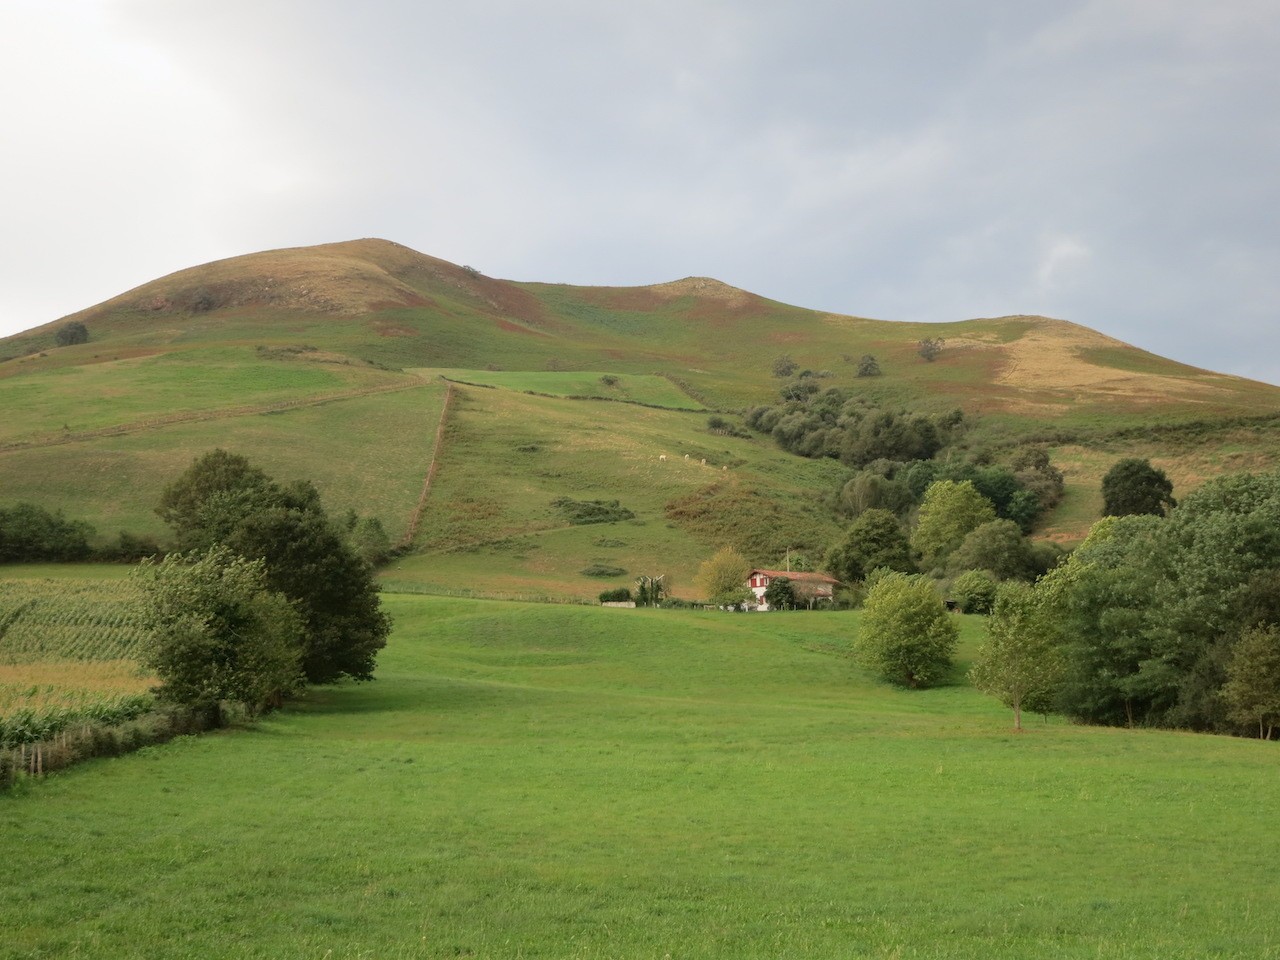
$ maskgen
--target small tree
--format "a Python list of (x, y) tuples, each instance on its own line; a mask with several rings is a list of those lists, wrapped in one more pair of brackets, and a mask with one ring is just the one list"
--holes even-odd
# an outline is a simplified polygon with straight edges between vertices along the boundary
[(657, 606), (668, 594), (668, 583), (665, 575), (656, 576), (641, 575), (636, 580), (636, 587), (635, 600), (638, 606)]
[(957, 577), (952, 585), (950, 595), (958, 604), (961, 611), (968, 614), (990, 614), (996, 596), (998, 584), (995, 577), (987, 570), (970, 570)]
[(873, 355), (867, 354), (862, 356), (858, 363), (856, 376), (860, 378), (881, 376), (882, 372), (880, 366), (876, 358)]
[(1162, 516), (1176, 505), (1172, 492), (1172, 483), (1161, 469), (1153, 467), (1148, 460), (1137, 458), (1127, 458), (1117, 462), (1102, 479), (1102, 490), (1104, 501), (1103, 516), (1151, 515)]
[(1280, 626), (1270, 625), (1256, 627), (1245, 631), (1236, 644), (1226, 668), (1227, 681), (1222, 688), (1221, 694), (1228, 707), (1228, 717), (1233, 722), (1245, 725), (1257, 725), (1260, 739), (1270, 739), (1275, 727), (1280, 721)]
[(88, 331), (84, 324), (78, 321), (72, 321), (58, 328), (54, 336), (55, 344), (60, 347), (85, 343), (89, 340)]
[(752, 567), (743, 556), (731, 547), (725, 547), (700, 566), (695, 582), (702, 593), (711, 603), (729, 605), (742, 602), (749, 597), (750, 592), (745, 585)]
[(791, 376), (799, 367), (798, 363), (790, 356), (785, 354), (775, 358), (772, 364), (772, 371), (774, 377), (781, 378), (786, 378)]
[(979, 649), (976, 662), (969, 674), (971, 682), (980, 690), (999, 699), (1013, 710), (1015, 730), (1022, 730), (1021, 714), (1023, 706), (1034, 700), (1044, 703), (1065, 674), (1065, 662), (1055, 644), (1055, 629), (1030, 586), (1012, 582), (1001, 585), (988, 623), (989, 641)]
[(302, 685), (303, 622), (283, 595), (268, 588), (262, 560), (248, 561), (218, 546), (193, 558), (171, 556), (157, 564), (144, 562), (139, 574), (144, 583), (143, 623), (153, 638), (144, 660), (162, 681), (158, 696), (168, 701), (207, 707), (224, 700), (242, 702), (251, 713), (278, 705)]
[(383, 563), (389, 558), (392, 547), (390, 539), (379, 519), (375, 517), (358, 518), (348, 531), (347, 539), (354, 552), (372, 566)]
[(918, 355), (928, 362), (934, 361), (941, 353), (945, 343), (945, 339), (938, 337), (923, 338), (918, 343)]
[(763, 598), (771, 610), (790, 610), (795, 608), (796, 604), (795, 584), (790, 578), (784, 577), (772, 578), (764, 592)]
[(890, 572), (878, 577), (868, 593), (855, 650), (859, 662), (892, 683), (911, 688), (927, 687), (937, 684), (949, 670), (958, 635), (957, 627), (930, 584), (921, 577)]

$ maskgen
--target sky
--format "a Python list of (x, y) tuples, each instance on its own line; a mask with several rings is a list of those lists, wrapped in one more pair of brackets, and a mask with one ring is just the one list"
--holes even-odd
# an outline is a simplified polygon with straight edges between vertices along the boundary
[(0, 0), (0, 336), (45, 323), (181, 268), (259, 250), (379, 236), (504, 279), (626, 286), (706, 275), (786, 303), (859, 316), (928, 322), (1034, 313), (1068, 319), (1182, 362), (1280, 384), (1280, 12), (1275, 0), (792, 0), (788, 3), (747, 0), (466, 0)]

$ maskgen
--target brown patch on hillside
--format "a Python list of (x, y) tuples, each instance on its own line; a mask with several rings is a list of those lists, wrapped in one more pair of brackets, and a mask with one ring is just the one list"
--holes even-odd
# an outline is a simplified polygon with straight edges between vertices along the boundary
[(505, 331), (541, 337), (549, 337), (552, 335), (544, 331), (531, 328), (504, 318), (495, 318), (494, 323), (500, 329)]
[(401, 301), (391, 300), (385, 300), (367, 303), (368, 310), (375, 312), (387, 310), (410, 308), (430, 308), (436, 306), (436, 302), (427, 297), (415, 293), (406, 295)]
[(1132, 349), (1124, 343), (1076, 324), (1040, 318), (1028, 319), (1026, 333), (1011, 342), (984, 332), (947, 336), (944, 356), (965, 353), (989, 353), (994, 359), (988, 362), (991, 384), (1015, 389), (1021, 396), (1009, 398), (1004, 409), (1035, 415), (1051, 414), (1065, 402), (1083, 401), (1121, 403), (1129, 407), (1168, 403), (1171, 399), (1186, 402), (1210, 402), (1230, 395), (1230, 391), (1192, 376), (1179, 376), (1121, 370), (1084, 359), (1085, 351), (1101, 348)]
[(658, 309), (668, 301), (649, 286), (638, 287), (598, 287), (582, 288), (578, 291), (585, 302), (606, 309), (631, 312), (650, 312)]

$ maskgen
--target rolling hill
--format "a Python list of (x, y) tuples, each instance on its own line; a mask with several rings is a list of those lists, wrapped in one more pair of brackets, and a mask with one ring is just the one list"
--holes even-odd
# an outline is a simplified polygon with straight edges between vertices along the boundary
[[(311, 477), (334, 509), (374, 515), (414, 549), (384, 573), (404, 585), (512, 596), (585, 596), (639, 573), (667, 572), (687, 589), (696, 563), (727, 538), (736, 538), (762, 562), (790, 547), (818, 550), (839, 528), (825, 502), (848, 474), (837, 462), (786, 455), (765, 436), (711, 432), (707, 417), (777, 400), (772, 361), (780, 354), (881, 406), (940, 412), (960, 406), (974, 423), (965, 442), (1001, 456), (1029, 442), (1045, 443), (1068, 476), (1068, 494), (1040, 532), (1063, 541), (1080, 538), (1098, 512), (1097, 480), (1120, 455), (1147, 456), (1167, 471), (1180, 491), (1218, 473), (1275, 467), (1280, 451), (1280, 388), (1170, 362), (1076, 324), (1040, 317), (1004, 317), (924, 325), (834, 315), (782, 304), (704, 277), (626, 289), (502, 281), (380, 239), (238, 256), (171, 274), (53, 323), (0, 341), (0, 498), (37, 502), (92, 521), (104, 539), (121, 529), (164, 536), (152, 509), (161, 488), (199, 454), (216, 445), (243, 452), (279, 478)], [(609, 525), (575, 525), (557, 500), (618, 500), (634, 516)], [(55, 331), (73, 320), (86, 326), (89, 342), (56, 348)], [(938, 360), (926, 363), (916, 352), (921, 337), (946, 338)], [(866, 353), (878, 358), (884, 376), (858, 379), (857, 360)], [(583, 570), (624, 569), (610, 581)]]

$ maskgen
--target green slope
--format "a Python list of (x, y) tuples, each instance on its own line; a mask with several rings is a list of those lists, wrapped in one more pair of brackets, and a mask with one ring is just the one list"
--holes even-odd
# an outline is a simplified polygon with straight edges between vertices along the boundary
[[(118, 529), (158, 532), (151, 509), (162, 486), (196, 455), (214, 445), (242, 451), (282, 478), (311, 477), (334, 506), (379, 516), (391, 531), (406, 530), (432, 457), (443, 389), (437, 374), (459, 382), (465, 401), (453, 412), (420, 540), (424, 553), (394, 575), (441, 588), (465, 567), (466, 589), (586, 595), (599, 585), (575, 572), (607, 559), (587, 533), (557, 532), (548, 504), (557, 497), (622, 499), (639, 507), (645, 522), (627, 570), (663, 563), (687, 582), (699, 556), (736, 536), (757, 551), (751, 559), (774, 562), (779, 545), (817, 547), (832, 523), (816, 519), (817, 504), (843, 477), (837, 466), (782, 456), (766, 438), (744, 440), (710, 435), (698, 410), (735, 411), (777, 397), (771, 361), (782, 354), (878, 404), (941, 411), (960, 406), (976, 420), (969, 442), (1009, 451), (1032, 439), (1049, 442), (1068, 471), (1069, 495), (1044, 532), (1065, 539), (1077, 538), (1093, 519), (1099, 477), (1116, 457), (1132, 454), (1159, 456), (1181, 489), (1245, 462), (1255, 470), (1280, 463), (1280, 389), (1169, 362), (1073, 324), (1030, 316), (930, 325), (888, 322), (810, 312), (699, 277), (637, 288), (591, 288), (498, 280), (379, 239), (240, 256), (172, 274), (52, 324), (0, 341), (0, 498), (33, 500), (94, 522), (104, 538)], [(728, 470), (719, 487), (675, 470), (686, 454)], [(691, 525), (666, 516), (670, 502), (701, 492), (703, 522)], [(56, 327), (74, 319), (87, 326), (89, 343), (54, 348)], [(944, 336), (946, 348), (932, 364), (916, 354), (924, 336)], [(878, 357), (884, 376), (856, 379), (857, 360), (868, 352)], [(530, 443), (550, 452), (531, 457), (515, 448)], [(672, 469), (654, 473), (664, 452)]]

